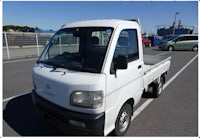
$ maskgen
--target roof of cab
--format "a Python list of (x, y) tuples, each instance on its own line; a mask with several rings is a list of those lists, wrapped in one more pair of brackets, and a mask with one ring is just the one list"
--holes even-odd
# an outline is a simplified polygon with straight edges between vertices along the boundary
[(118, 25), (122, 23), (126, 23), (129, 22), (129, 23), (134, 21), (138, 22), (138, 20), (128, 20), (112, 19), (100, 19), (98, 20), (92, 20), (80, 21), (71, 23), (65, 24), (61, 27), (61, 29), (65, 28), (80, 27), (103, 27), (101, 26), (110, 27), (114, 27), (114, 28), (118, 26)]

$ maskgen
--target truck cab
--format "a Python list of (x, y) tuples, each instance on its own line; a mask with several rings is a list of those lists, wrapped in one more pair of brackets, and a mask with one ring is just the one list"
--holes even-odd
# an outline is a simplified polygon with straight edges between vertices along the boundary
[[(130, 124), (134, 106), (139, 102), (143, 93), (152, 81), (160, 81), (160, 77), (168, 71), (170, 62), (166, 62), (155, 69), (144, 64), (140, 25), (137, 20), (130, 21), (124, 20), (111, 19), (109, 20), (100, 20), (82, 21), (64, 25), (51, 39), (42, 52), (37, 62), (33, 67), (33, 80), (34, 88), (32, 93), (33, 97), (33, 102), (38, 112), (44, 117), (54, 122), (58, 128), (63, 128), (64, 131), (67, 131), (66, 126), (70, 129), (81, 130), (83, 134), (94, 135), (108, 135), (112, 130), (117, 135), (124, 135), (128, 129)], [(160, 70), (159, 74), (152, 76), (150, 69), (151, 70), (155, 71)], [(150, 73), (145, 76), (147, 69)]]

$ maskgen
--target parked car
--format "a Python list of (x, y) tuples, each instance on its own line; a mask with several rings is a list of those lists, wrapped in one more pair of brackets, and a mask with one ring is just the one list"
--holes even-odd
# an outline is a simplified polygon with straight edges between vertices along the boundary
[(151, 46), (151, 40), (148, 39), (148, 37), (143, 37), (142, 35), (142, 43), (143, 47), (149, 46), (150, 48)]
[(180, 35), (172, 37), (166, 41), (160, 43), (159, 46), (160, 49), (165, 50), (173, 51), (174, 50), (187, 50), (198, 51), (198, 35), (192, 34), (188, 34), (184, 35)]
[(158, 36), (151, 36), (147, 38), (150, 40), (151, 40), (151, 45), (153, 46), (155, 46), (159, 45), (159, 44), (161, 40)]

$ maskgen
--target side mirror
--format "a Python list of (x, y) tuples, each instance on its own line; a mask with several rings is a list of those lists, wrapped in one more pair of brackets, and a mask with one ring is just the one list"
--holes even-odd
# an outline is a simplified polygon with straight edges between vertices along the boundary
[(116, 58), (114, 58), (114, 60), (111, 65), (110, 73), (112, 74), (116, 74), (116, 70), (119, 69), (127, 69), (128, 65), (128, 60), (127, 56), (123, 55), (118, 55), (118, 57)]
[(118, 55), (117, 59), (116, 57), (115, 67), (114, 65), (115, 70), (118, 69), (127, 69), (128, 65), (128, 60), (127, 56), (122, 55)]

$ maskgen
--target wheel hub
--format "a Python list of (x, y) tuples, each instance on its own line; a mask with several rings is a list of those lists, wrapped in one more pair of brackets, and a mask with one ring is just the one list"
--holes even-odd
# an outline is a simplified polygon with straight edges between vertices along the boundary
[(124, 129), (125, 131), (128, 126), (130, 119), (129, 114), (128, 116), (127, 112), (123, 112), (120, 117), (119, 124), (121, 133), (122, 131), (123, 133)]

